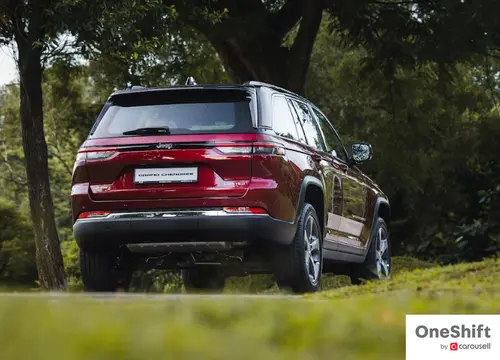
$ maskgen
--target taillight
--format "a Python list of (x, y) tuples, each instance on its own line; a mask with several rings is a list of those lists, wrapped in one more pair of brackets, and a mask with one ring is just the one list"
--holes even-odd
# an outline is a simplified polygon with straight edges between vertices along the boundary
[(91, 160), (89, 161), (96, 160), (103, 160), (109, 158), (116, 153), (115, 149), (111, 149), (107, 148), (108, 149), (102, 149), (95, 151), (89, 151), (81, 150), (77, 153), (75, 161), (73, 168), (72, 175), (73, 177), (75, 174), (75, 170), (80, 166), (85, 165), (86, 161)]
[(89, 212), (85, 212), (81, 213), (78, 217), (78, 219), (83, 219), (94, 218), (105, 217), (109, 215), (111, 213), (108, 211), (91, 211)]
[(270, 143), (256, 143), (252, 145), (246, 145), (217, 146), (217, 150), (225, 154), (230, 155), (256, 154), (263, 155), (277, 155), (282, 156), (286, 153), (284, 148), (276, 144)]
[(115, 154), (115, 151), (92, 151), (86, 153), (87, 157), (87, 160), (101, 160), (106, 159), (110, 157), (114, 154)]
[(86, 154), (84, 153), (77, 153), (75, 161), (72, 172), (72, 174), (73, 176), (77, 167), (85, 164), (86, 158)]
[(226, 213), (241, 214), (257, 214), (255, 215), (262, 214), (267, 214), (266, 210), (262, 208), (254, 207), (224, 207), (223, 209)]
[(251, 154), (252, 152), (252, 146), (244, 145), (246, 146), (221, 146), (216, 148), (221, 152), (225, 154), (231, 155), (242, 154)]
[(275, 144), (271, 143), (255, 143), (253, 147), (253, 153), (255, 154), (268, 155), (277, 155), (282, 156), (286, 153), (284, 148)]

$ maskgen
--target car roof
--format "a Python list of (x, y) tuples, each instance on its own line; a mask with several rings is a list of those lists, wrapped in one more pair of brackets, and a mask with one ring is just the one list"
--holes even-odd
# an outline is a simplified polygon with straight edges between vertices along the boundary
[(205, 89), (209, 90), (211, 89), (218, 90), (216, 89), (229, 90), (244, 90), (245, 87), (238, 85), (218, 85), (191, 85), (193, 86), (185, 85), (163, 86), (150, 87), (136, 86), (130, 87), (126, 89), (118, 90), (114, 91), (111, 95), (112, 96), (124, 94), (138, 93), (151, 92), (165, 91), (178, 90), (190, 90)]
[(135, 93), (156, 92), (161, 91), (184, 90), (247, 90), (250, 88), (254, 88), (263, 87), (268, 88), (276, 92), (287, 94), (306, 101), (309, 101), (297, 94), (278, 86), (267, 83), (255, 81), (249, 81), (242, 84), (214, 84), (192, 85), (184, 85), (162, 86), (150, 87), (136, 86), (132, 86), (126, 89), (114, 91), (109, 98), (119, 95)]

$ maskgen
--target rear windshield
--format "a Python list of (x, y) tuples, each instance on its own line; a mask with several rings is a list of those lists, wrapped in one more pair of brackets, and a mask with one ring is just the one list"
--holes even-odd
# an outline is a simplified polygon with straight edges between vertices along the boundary
[(165, 127), (173, 134), (236, 133), (248, 132), (252, 130), (251, 94), (243, 90), (198, 90), (171, 90), (151, 92), (124, 94), (113, 97), (104, 114), (93, 130), (90, 137), (95, 138), (130, 136), (122, 133), (141, 128), (152, 128)]

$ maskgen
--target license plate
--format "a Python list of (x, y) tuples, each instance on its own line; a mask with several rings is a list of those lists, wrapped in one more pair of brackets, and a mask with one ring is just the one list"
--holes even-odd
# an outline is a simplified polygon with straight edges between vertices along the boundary
[(184, 168), (157, 168), (139, 169), (135, 169), (134, 176), (134, 182), (138, 184), (151, 184), (174, 183), (192, 183), (198, 181), (198, 167), (186, 167)]

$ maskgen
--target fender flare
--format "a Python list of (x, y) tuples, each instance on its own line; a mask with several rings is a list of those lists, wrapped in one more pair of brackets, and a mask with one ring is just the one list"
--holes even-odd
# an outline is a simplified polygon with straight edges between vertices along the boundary
[[(373, 237), (373, 235), (377, 221), (380, 216), (379, 217), (380, 208), (381, 206), (385, 206), (389, 209), (389, 213), (388, 215), (390, 219), (390, 206), (389, 202), (386, 198), (382, 197), (378, 197), (376, 201), (373, 215), (371, 227), (370, 231), (370, 235), (367, 246), (365, 250), (365, 257), (366, 257), (369, 251)], [(388, 226), (388, 221), (387, 224)]]
[[(296, 223), (301, 213), (305, 203), (306, 192), (309, 185), (311, 185), (319, 188), (323, 195), (323, 199), (325, 196), (324, 191), (324, 187), (320, 179), (316, 177), (310, 175), (306, 175), (303, 180), (300, 187), (296, 213), (295, 222)], [(322, 211), (324, 212), (324, 217), (326, 217), (326, 211)], [(323, 223), (325, 223), (325, 219), (323, 219)]]

